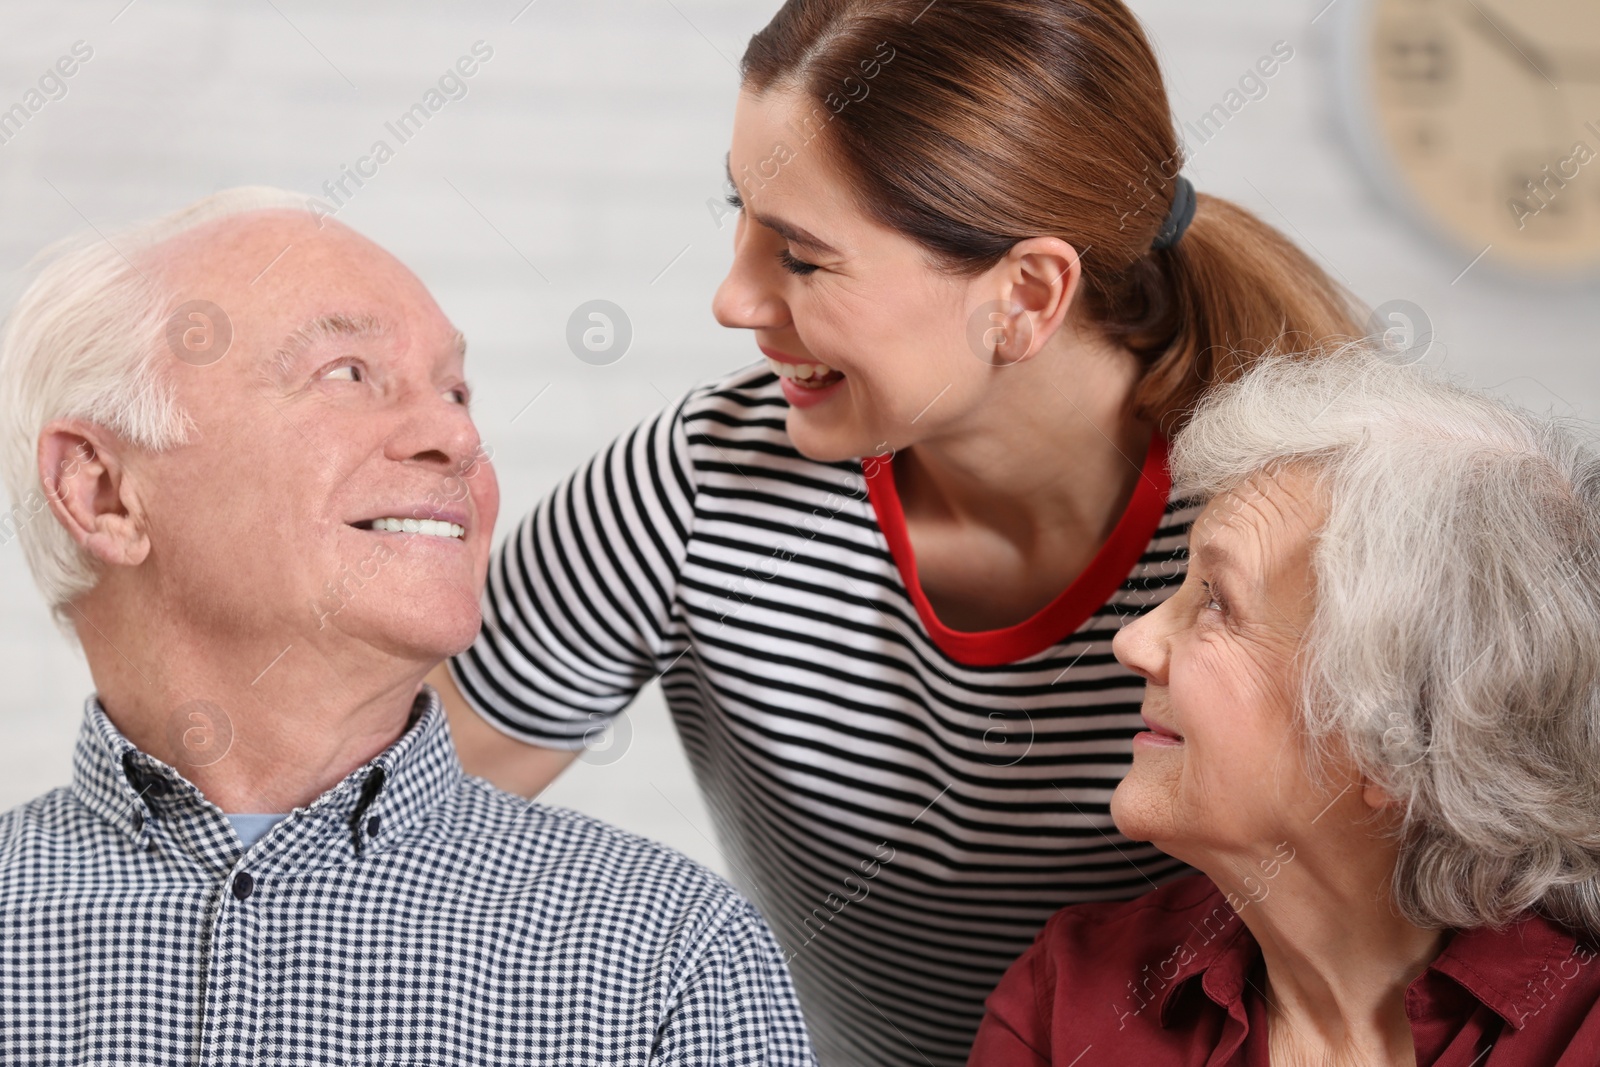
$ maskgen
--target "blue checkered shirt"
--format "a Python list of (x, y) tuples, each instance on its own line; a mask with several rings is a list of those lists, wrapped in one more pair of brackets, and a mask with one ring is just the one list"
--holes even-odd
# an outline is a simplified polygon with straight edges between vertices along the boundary
[(727, 883), (675, 853), (572, 812), (520, 800), (462, 772), (436, 695), (424, 688), (408, 731), (392, 746), (244, 851), (225, 815), (172, 768), (133, 748), (91, 698), (75, 755), (73, 783), (0, 817), (0, 1063), (43, 1067), (56, 1064), (495, 1065), (811, 1065), (813, 1058), (781, 953), (761, 917)]

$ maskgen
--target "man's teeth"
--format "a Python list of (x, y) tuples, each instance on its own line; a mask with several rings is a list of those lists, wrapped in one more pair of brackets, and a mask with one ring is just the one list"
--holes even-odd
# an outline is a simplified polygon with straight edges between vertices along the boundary
[(798, 364), (784, 362), (768, 358), (768, 363), (773, 372), (784, 378), (802, 381), (818, 381), (840, 373), (824, 364)]
[(392, 518), (383, 518), (372, 521), (371, 527), (374, 531), (396, 533), (407, 533), (443, 537), (461, 538), (464, 534), (464, 528), (457, 524), (432, 519)]

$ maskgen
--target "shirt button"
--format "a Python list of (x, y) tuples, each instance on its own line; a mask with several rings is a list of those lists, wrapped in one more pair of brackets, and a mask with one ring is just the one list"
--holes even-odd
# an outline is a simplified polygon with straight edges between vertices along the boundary
[(232, 883), (232, 893), (240, 902), (246, 899), (252, 894), (254, 885), (253, 879), (248, 872), (240, 872), (234, 879)]
[(379, 832), (380, 823), (378, 815), (374, 815), (367, 820), (366, 829), (368, 837), (376, 837)]

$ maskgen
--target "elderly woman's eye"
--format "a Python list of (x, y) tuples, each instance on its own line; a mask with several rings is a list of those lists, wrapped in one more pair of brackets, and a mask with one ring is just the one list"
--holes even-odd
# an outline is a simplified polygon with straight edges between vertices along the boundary
[(464, 385), (447, 390), (446, 395), (455, 403), (464, 406), (468, 405), (470, 400), (470, 394), (468, 390)]
[(1208, 612), (1214, 610), (1220, 612), (1225, 611), (1225, 605), (1220, 596), (1209, 581), (1201, 580), (1201, 584), (1206, 600), (1204, 607)]

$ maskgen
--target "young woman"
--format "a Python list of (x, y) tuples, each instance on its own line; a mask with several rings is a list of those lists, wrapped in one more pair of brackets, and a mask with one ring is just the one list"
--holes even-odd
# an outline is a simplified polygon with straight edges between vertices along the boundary
[(961, 1064), (990, 990), (1052, 912), (1066, 903), (1131, 897), (1186, 869), (1150, 846), (1129, 844), (1109, 822), (1108, 797), (1128, 768), (1143, 684), (1111, 656), (1111, 637), (1182, 583), (1189, 508), (1170, 498), (1164, 441), (1204, 389), (1272, 346), (1299, 348), (1360, 333), (1347, 296), (1285, 238), (1231, 203), (1195, 194), (1185, 180), (1161, 74), (1137, 19), (1117, 0), (791, 0), (748, 47), (729, 161), (739, 219), (734, 266), (714, 302), (723, 325), (751, 330), (764, 362), (697, 390), (607, 449), (552, 493), (496, 553), (479, 641), (439, 676), (467, 767), (526, 795), (539, 791), (653, 676), (660, 679), (734, 874), (783, 938), (823, 1064)]

